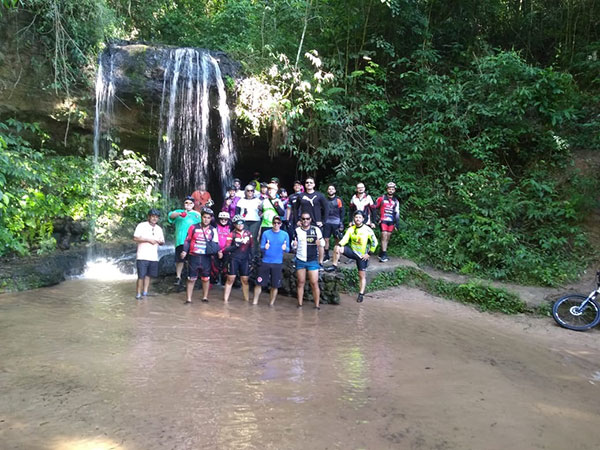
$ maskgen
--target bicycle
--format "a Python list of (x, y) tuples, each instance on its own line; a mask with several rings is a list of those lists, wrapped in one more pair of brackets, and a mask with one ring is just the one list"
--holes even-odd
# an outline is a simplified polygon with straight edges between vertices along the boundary
[(555, 302), (552, 309), (552, 315), (556, 322), (562, 327), (576, 331), (584, 331), (594, 327), (600, 323), (600, 304), (596, 299), (600, 292), (600, 270), (596, 274), (596, 289), (587, 296), (578, 294), (570, 294), (562, 297)]

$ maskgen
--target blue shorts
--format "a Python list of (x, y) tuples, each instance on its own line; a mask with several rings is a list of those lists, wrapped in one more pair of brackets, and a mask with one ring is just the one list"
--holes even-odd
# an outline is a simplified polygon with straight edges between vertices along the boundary
[(309, 271), (319, 270), (320, 266), (317, 260), (309, 261), (302, 261), (296, 258), (295, 261), (295, 265), (297, 270), (305, 269)]

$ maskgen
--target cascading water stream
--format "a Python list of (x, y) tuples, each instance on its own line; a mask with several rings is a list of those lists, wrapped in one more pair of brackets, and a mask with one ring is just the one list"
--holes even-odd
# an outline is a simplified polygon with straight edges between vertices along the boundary
[[(209, 184), (211, 172), (210, 167), (214, 167), (223, 193), (230, 180), (232, 171), (236, 159), (230, 125), (230, 112), (227, 102), (225, 87), (218, 62), (207, 52), (189, 48), (172, 49), (166, 62), (161, 105), (159, 136), (159, 170), (163, 175), (163, 192), (165, 197), (176, 191), (192, 192), (200, 183)], [(220, 138), (218, 154), (212, 150), (210, 135), (211, 120), (210, 89), (213, 79), (217, 90), (219, 121), (212, 124)]]
[(103, 148), (103, 144), (109, 142), (106, 135), (109, 131), (112, 122), (114, 97), (115, 93), (114, 72), (114, 55), (111, 53), (109, 59), (100, 55), (95, 85), (95, 92), (96, 96), (94, 126), (94, 139), (93, 143), (94, 157), (94, 175), (91, 208), (90, 209), (90, 217), (89, 240), (90, 242), (88, 260), (93, 259), (93, 253), (95, 241), (95, 234), (97, 214), (96, 207), (98, 190), (99, 164), (99, 157), (108, 152)]
[(221, 121), (222, 132), (219, 159), (219, 174), (222, 186), (225, 188), (229, 183), (231, 175), (236, 159), (236, 155), (234, 151), (230, 125), (230, 113), (227, 101), (224, 83), (222, 79), (220, 68), (217, 61), (210, 55), (210, 60), (214, 68), (219, 98), (219, 105), (218, 107)]
[[(163, 176), (163, 194), (166, 199), (173, 194), (190, 193), (203, 183), (224, 193), (231, 180), (236, 157), (231, 130), (230, 116), (225, 87), (219, 61), (207, 51), (189, 48), (179, 48), (155, 53), (164, 56), (158, 59), (160, 69), (153, 73), (163, 73), (160, 113), (158, 128), (158, 145), (159, 155), (157, 169)], [(90, 216), (90, 253), (87, 260), (94, 260), (93, 250), (95, 241), (96, 201), (99, 190), (99, 169), (101, 159), (107, 157), (112, 141), (111, 133), (119, 112), (114, 110), (114, 100), (121, 88), (131, 89), (131, 83), (126, 80), (131, 66), (118, 45), (113, 46), (100, 56), (96, 80), (96, 98), (94, 128), (94, 189)], [(136, 99), (148, 91), (134, 92)], [(127, 96), (120, 101), (127, 109)], [(133, 95), (130, 89), (124, 95)], [(157, 94), (155, 89), (150, 95)]]

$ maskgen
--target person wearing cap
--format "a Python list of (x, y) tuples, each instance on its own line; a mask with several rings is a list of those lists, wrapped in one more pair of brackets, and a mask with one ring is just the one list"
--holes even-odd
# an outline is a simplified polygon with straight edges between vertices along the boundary
[(252, 253), (253, 241), (251, 232), (245, 228), (245, 222), (241, 215), (236, 215), (233, 219), (233, 229), (227, 238), (227, 244), (223, 252), (229, 256), (227, 268), (227, 277), (224, 289), (224, 303), (228, 302), (230, 295), (236, 276), (240, 276), (243, 297), (245, 301), (249, 301), (249, 267)]
[(280, 187), (280, 182), (279, 178), (274, 176), (270, 179), (270, 183), (277, 185), (277, 189), (281, 188)]
[(189, 227), (193, 225), (201, 222), (201, 214), (194, 209), (194, 198), (188, 195), (184, 200), (183, 205), (183, 209), (177, 209), (168, 213), (168, 222), (175, 225), (175, 247), (176, 275), (175, 285), (181, 286), (181, 276), (185, 261), (180, 258), (180, 255), (183, 250), (183, 246)]
[(261, 234), (266, 231), (272, 229), (272, 222), (273, 218), (277, 217), (281, 218), (285, 213), (283, 204), (277, 195), (278, 188), (276, 184), (272, 183), (267, 185), (267, 196), (261, 201), (260, 210), (262, 212), (261, 229)]
[(156, 209), (150, 209), (148, 213), (148, 220), (138, 224), (134, 232), (133, 239), (137, 244), (136, 263), (137, 270), (136, 299), (142, 299), (147, 297), (150, 284), (150, 279), (158, 277), (158, 247), (165, 242), (163, 231), (158, 224), (160, 217), (160, 211)]
[(225, 211), (221, 211), (218, 215), (216, 226), (219, 244), (219, 250), (216, 258), (213, 258), (212, 263), (212, 276), (217, 284), (224, 284), (227, 270), (227, 263), (224, 252), (227, 245), (227, 240), (232, 228), (229, 213)]
[(267, 230), (262, 234), (260, 246), (263, 253), (262, 262), (258, 270), (257, 283), (254, 289), (253, 305), (257, 304), (263, 287), (270, 286), (270, 300), (269, 305), (273, 307), (282, 280), (283, 266), (283, 253), (290, 250), (290, 243), (288, 234), (281, 229), (282, 221), (279, 216), (275, 216), (272, 220), (272, 229)]
[(195, 202), (194, 210), (201, 212), (204, 207), (212, 207), (213, 203), (210, 193), (206, 189), (206, 183), (200, 183), (197, 190), (192, 193), (191, 195)]
[(386, 194), (378, 198), (374, 206), (376, 216), (381, 228), (381, 252), (378, 261), (383, 262), (389, 261), (387, 254), (388, 243), (394, 230), (399, 225), (399, 200), (394, 197), (396, 189), (396, 184), (393, 182), (388, 182), (386, 186)]
[(357, 302), (361, 303), (364, 299), (364, 294), (366, 287), (366, 270), (368, 266), (370, 255), (374, 253), (378, 245), (378, 241), (373, 230), (365, 224), (365, 214), (361, 211), (355, 211), (353, 217), (353, 224), (346, 231), (339, 244), (334, 247), (333, 265), (324, 269), (328, 272), (332, 272), (337, 270), (339, 260), (341, 255), (356, 261), (359, 279), (359, 292)]
[(227, 194), (224, 200), (221, 210), (227, 212), (232, 218), (235, 214), (237, 204), (240, 199), (237, 195), (236, 189), (233, 185), (228, 188)]
[(213, 218), (213, 211), (208, 208), (204, 208), (201, 213), (202, 218), (201, 223), (190, 226), (184, 243), (184, 247), (180, 256), (183, 260), (189, 253), (189, 273), (186, 288), (186, 304), (192, 303), (192, 295), (196, 280), (200, 275), (202, 283), (203, 302), (208, 302), (208, 296), (210, 285), (211, 257), (219, 251), (218, 233), (215, 227), (211, 226), (211, 222)]

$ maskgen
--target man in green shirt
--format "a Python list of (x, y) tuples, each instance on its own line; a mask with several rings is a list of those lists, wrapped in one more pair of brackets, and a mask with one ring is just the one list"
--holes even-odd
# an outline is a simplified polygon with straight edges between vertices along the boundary
[(194, 209), (195, 203), (193, 197), (187, 196), (184, 200), (184, 205), (183, 209), (179, 209), (169, 212), (168, 217), (168, 223), (175, 223), (176, 250), (175, 248), (176, 270), (176, 278), (175, 285), (180, 286), (181, 284), (181, 275), (184, 264), (184, 259), (180, 259), (180, 255), (183, 250), (183, 244), (187, 235), (189, 227), (201, 222), (201, 214)]

